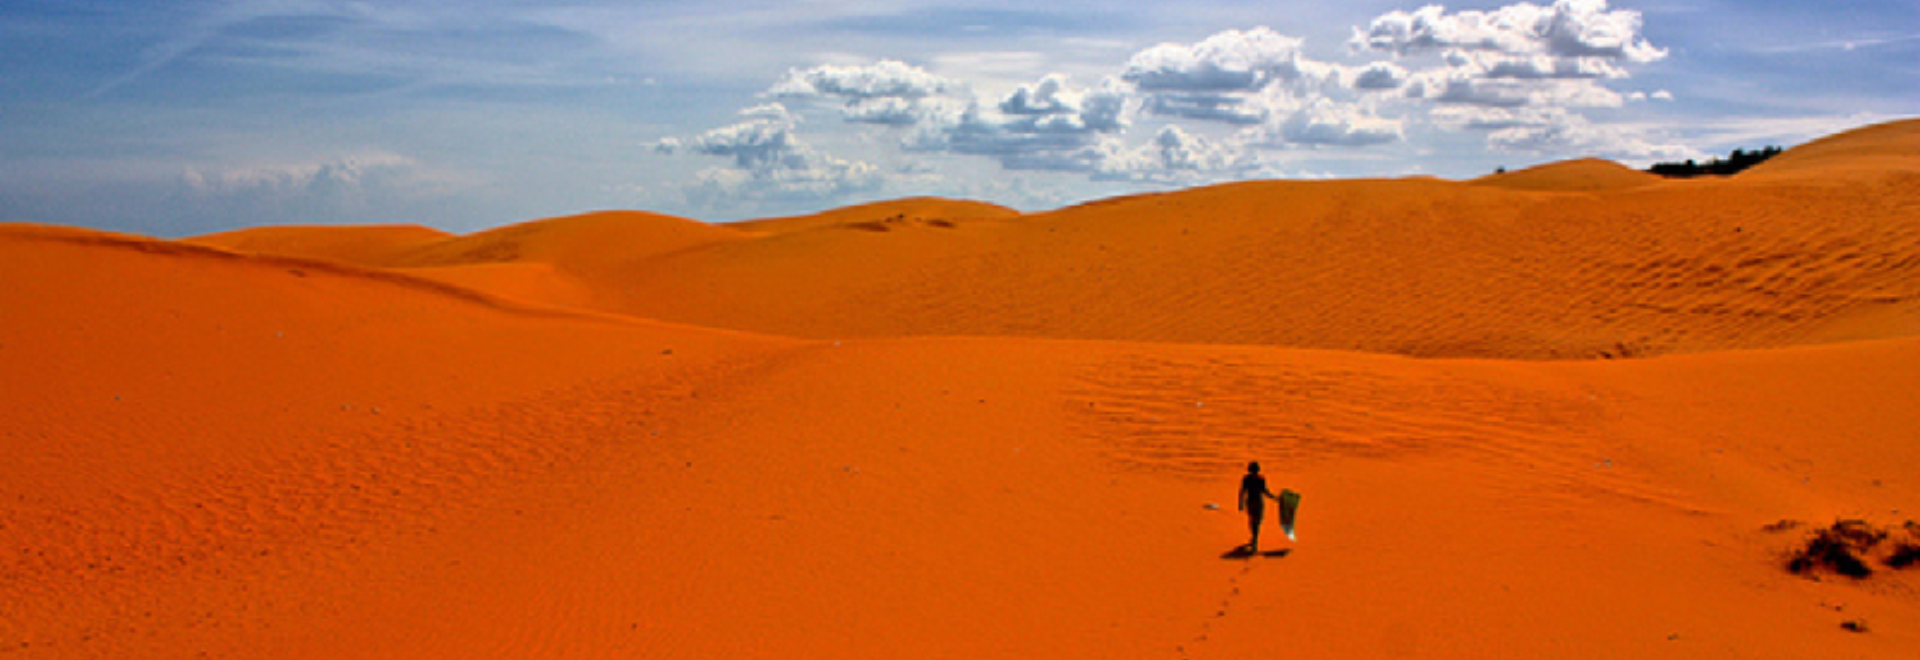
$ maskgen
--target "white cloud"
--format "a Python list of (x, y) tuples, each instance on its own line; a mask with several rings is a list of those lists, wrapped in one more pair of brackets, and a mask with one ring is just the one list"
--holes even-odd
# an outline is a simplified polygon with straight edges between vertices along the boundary
[(1517, 107), (1526, 105), (1534, 99), (1530, 86), (1516, 81), (1504, 80), (1484, 80), (1461, 72), (1449, 70), (1422, 72), (1407, 85), (1405, 93), (1408, 98), (1429, 100), (1437, 103), (1462, 104), (1497, 107)]
[(1228, 30), (1215, 34), (1191, 46), (1172, 43), (1162, 43), (1135, 54), (1127, 63), (1121, 77), (1144, 91), (1203, 92), (1254, 91), (1276, 80), (1291, 80), (1305, 75), (1324, 74), (1331, 69), (1326, 65), (1306, 59), (1300, 55), (1301, 39), (1281, 35), (1266, 27), (1258, 27), (1248, 31)]
[(822, 99), (843, 101), (840, 117), (850, 123), (889, 126), (908, 126), (916, 124), (931, 112), (927, 105), (939, 99), (964, 92), (967, 86), (958, 81), (931, 73), (919, 67), (892, 60), (881, 60), (872, 64), (822, 65), (804, 69), (790, 69), (787, 75), (767, 90), (765, 95), (790, 100)]
[(1622, 95), (1604, 83), (1630, 77), (1629, 66), (1663, 59), (1667, 53), (1642, 37), (1639, 12), (1609, 9), (1605, 0), (1560, 0), (1546, 7), (1522, 1), (1490, 11), (1465, 10), (1451, 13), (1439, 5), (1382, 14), (1363, 29), (1356, 28), (1349, 46), (1356, 52), (1385, 52), (1409, 62), (1438, 62), (1409, 74), (1399, 96), (1436, 126), (1451, 130), (1486, 131), (1489, 148), (1536, 152), (1575, 151), (1594, 152), (1605, 139), (1618, 139), (1622, 146), (1610, 152), (1640, 154), (1661, 152), (1671, 146), (1602, 127), (1574, 110), (1584, 108), (1610, 108), (1649, 98), (1645, 93)]
[(435, 168), (407, 155), (376, 149), (305, 160), (216, 165), (202, 164), (178, 170), (171, 201), (188, 204), (195, 214), (204, 217), (242, 218), (246, 222), (323, 222), (392, 216), (392, 209), (439, 202), (455, 197), (470, 196), (479, 181), (467, 174)]
[(1034, 85), (1022, 85), (1011, 95), (999, 104), (1000, 112), (1011, 115), (1046, 115), (1077, 112), (1079, 108), (1078, 94), (1068, 90), (1065, 77), (1057, 74), (1050, 74)]
[(1355, 71), (1351, 85), (1356, 89), (1365, 90), (1386, 90), (1397, 89), (1408, 80), (1410, 73), (1407, 69), (1391, 62), (1373, 62)]
[(688, 202), (697, 207), (712, 208), (748, 202), (785, 202), (825, 200), (852, 193), (876, 190), (884, 184), (885, 177), (878, 168), (868, 163), (838, 158), (811, 148), (794, 133), (801, 118), (779, 103), (769, 103), (742, 110), (744, 121), (705, 132), (688, 140), (670, 139), (659, 142), (657, 148), (670, 153), (683, 149), (696, 154), (732, 158), (733, 168), (709, 168), (699, 173), (697, 182), (683, 189)]
[(931, 118), (903, 142), (908, 148), (923, 151), (939, 151), (995, 158), (1011, 169), (1052, 169), (1078, 171), (1090, 170), (1089, 155), (1083, 151), (1095, 142), (1094, 131), (1074, 115), (1032, 115), (1007, 117), (975, 103), (955, 112), (944, 112)]
[(1356, 49), (1387, 51), (1402, 55), (1450, 49), (1494, 51), (1518, 55), (1542, 55), (1564, 58), (1600, 58), (1644, 63), (1664, 58), (1668, 51), (1652, 46), (1640, 33), (1642, 22), (1640, 12), (1629, 10), (1609, 10), (1606, 0), (1559, 0), (1547, 8), (1524, 1), (1491, 11), (1466, 10), (1450, 14), (1440, 5), (1428, 5), (1412, 12), (1396, 10), (1375, 18), (1365, 30), (1356, 28), (1349, 44)]
[(1638, 128), (1595, 124), (1584, 116), (1557, 107), (1519, 110), (1478, 109), (1456, 114), (1451, 120), (1462, 122), (1466, 127), (1489, 131), (1488, 145), (1502, 151), (1545, 154), (1604, 156), (1636, 161), (1669, 160), (1698, 157), (1701, 152), (1686, 146), (1659, 139)]
[(430, 181), (420, 164), (412, 158), (383, 151), (372, 151), (315, 161), (216, 168), (188, 167), (182, 175), (182, 182), (196, 194), (208, 196), (311, 196), (334, 197), (351, 194), (365, 187), (408, 185)]
[(1171, 93), (1150, 95), (1146, 98), (1144, 109), (1154, 115), (1241, 125), (1256, 124), (1268, 118), (1268, 108), (1257, 95), (1216, 93)]
[(821, 96), (854, 99), (890, 98), (915, 99), (936, 95), (959, 87), (957, 82), (928, 72), (923, 69), (894, 60), (881, 60), (871, 65), (842, 66), (823, 65), (805, 69), (793, 69), (769, 90), (770, 95), (785, 97), (802, 97)]
[(1350, 78), (1357, 87), (1362, 79), (1375, 88), (1396, 86), (1407, 72), (1389, 63), (1354, 71), (1308, 58), (1301, 53), (1302, 39), (1281, 35), (1263, 26), (1246, 31), (1226, 30), (1191, 45), (1163, 43), (1139, 52), (1131, 58), (1120, 76), (1142, 96), (1142, 109), (1156, 116), (1248, 126), (1267, 122), (1326, 94), (1343, 92), (1343, 78)]
[(842, 116), (847, 122), (899, 126), (911, 125), (919, 121), (922, 112), (917, 101), (895, 97), (878, 97), (872, 98), (856, 99), (848, 103), (842, 110)]
[(1187, 185), (1245, 173), (1256, 164), (1243, 150), (1229, 144), (1217, 142), (1170, 125), (1161, 128), (1150, 142), (1131, 151), (1116, 141), (1109, 141), (1102, 145), (1102, 157), (1091, 175), (1097, 180), (1116, 180), (1178, 185)]
[(1319, 98), (1288, 114), (1249, 132), (1248, 139), (1253, 143), (1268, 146), (1302, 145), (1359, 147), (1397, 141), (1403, 137), (1402, 123), (1398, 120), (1386, 119), (1368, 114), (1355, 105), (1338, 103), (1326, 98)]
[(1625, 71), (1606, 59), (1591, 57), (1554, 57), (1542, 55), (1513, 56), (1481, 52), (1463, 54), (1470, 63), (1467, 68), (1486, 78), (1534, 80), (1545, 79), (1578, 79), (1623, 78), (1628, 76)]
[(1118, 80), (1107, 77), (1098, 88), (1083, 93), (1079, 115), (1082, 122), (1091, 130), (1103, 132), (1115, 132), (1124, 130), (1129, 123), (1128, 112), (1129, 94)]
[[(797, 195), (880, 187), (887, 176), (862, 163), (834, 159), (807, 148), (793, 133), (803, 116), (819, 121), (822, 101), (838, 105), (838, 126), (854, 126), (864, 144), (924, 155), (979, 157), (1005, 170), (1066, 172), (1096, 180), (1179, 185), (1288, 173), (1279, 166), (1313, 152), (1319, 161), (1341, 152), (1405, 141), (1413, 129), (1484, 133), (1489, 149), (1538, 153), (1595, 153), (1633, 157), (1662, 157), (1687, 151), (1640, 129), (1598, 124), (1577, 111), (1661, 98), (1665, 92), (1624, 95), (1605, 83), (1630, 77), (1629, 67), (1666, 56), (1641, 36), (1638, 12), (1609, 9), (1603, 0), (1562, 0), (1546, 7), (1522, 2), (1491, 11), (1449, 12), (1439, 6), (1383, 14), (1353, 36), (1353, 53), (1384, 59), (1347, 65), (1318, 61), (1303, 53), (1304, 40), (1263, 27), (1221, 31), (1194, 43), (1162, 43), (1137, 51), (1096, 85), (1082, 88), (1025, 52), (936, 55), (942, 72), (965, 71), (959, 79), (889, 59), (866, 64), (852, 60), (790, 71), (765, 93), (797, 104), (791, 112), (779, 103), (753, 110), (742, 122), (687, 139), (660, 141), (658, 149), (732, 158), (734, 167), (707, 171), (697, 187), (717, 201), (756, 186)], [(1132, 133), (1135, 121), (1148, 116), (1152, 135)], [(939, 179), (937, 172), (915, 172), (925, 182)]]
[(751, 107), (739, 113), (748, 120), (727, 126), (713, 129), (684, 142), (676, 141), (676, 146), (699, 154), (733, 158), (740, 169), (751, 170), (782, 167), (784, 162), (796, 157), (804, 149), (793, 136), (792, 132), (798, 120), (779, 103)]
[(885, 178), (877, 168), (864, 162), (845, 160), (810, 152), (803, 161), (788, 166), (758, 170), (744, 170), (732, 168), (708, 168), (700, 172), (695, 183), (681, 190), (690, 205), (706, 208), (738, 207), (744, 203), (770, 203), (814, 202), (838, 199), (853, 194), (877, 191), (885, 185)]
[(1022, 85), (1006, 98), (990, 105), (978, 99), (931, 104), (919, 127), (901, 142), (911, 150), (991, 157), (1008, 169), (1094, 172), (1106, 158), (1101, 135), (1119, 133), (1127, 127), (1127, 94), (1115, 80), (1106, 80), (1096, 89), (1075, 88), (1065, 76), (1051, 73), (1032, 85)]

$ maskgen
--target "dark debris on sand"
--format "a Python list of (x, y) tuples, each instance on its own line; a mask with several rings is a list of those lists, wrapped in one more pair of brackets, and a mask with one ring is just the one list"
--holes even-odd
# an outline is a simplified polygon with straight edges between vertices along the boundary
[[(1910, 567), (1920, 560), (1920, 526), (1910, 521), (1902, 528), (1905, 538), (1887, 544), (1894, 531), (1875, 526), (1863, 520), (1840, 520), (1828, 527), (1816, 529), (1801, 546), (1790, 554), (1785, 568), (1796, 574), (1815, 577), (1823, 570), (1855, 579), (1865, 579), (1873, 574), (1872, 560), (1877, 555), (1881, 564), (1897, 570)], [(1794, 526), (1777, 524), (1767, 526), (1768, 531), (1790, 529)]]

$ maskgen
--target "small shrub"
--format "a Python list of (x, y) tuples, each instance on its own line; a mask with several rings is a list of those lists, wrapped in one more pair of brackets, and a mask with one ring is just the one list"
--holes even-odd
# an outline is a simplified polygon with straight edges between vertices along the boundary
[(1832, 525), (1827, 531), (1859, 549), (1864, 550), (1875, 546), (1887, 537), (1887, 532), (1876, 528), (1862, 520), (1841, 520)]
[(1844, 520), (1824, 529), (1818, 530), (1802, 549), (1792, 555), (1787, 565), (1788, 570), (1797, 574), (1808, 574), (1822, 567), (1850, 578), (1861, 579), (1872, 575), (1872, 569), (1862, 558), (1875, 545), (1884, 540), (1886, 533), (1858, 520)]
[(1905, 569), (1920, 561), (1920, 545), (1910, 541), (1904, 541), (1895, 546), (1894, 550), (1885, 560), (1886, 565), (1895, 569)]
[(1658, 163), (1648, 168), (1649, 172), (1666, 177), (1685, 178), (1706, 175), (1729, 175), (1739, 172), (1780, 154), (1783, 150), (1777, 146), (1769, 146), (1759, 150), (1751, 151), (1736, 149), (1725, 159), (1715, 158), (1704, 163), (1699, 163), (1691, 159), (1684, 162)]
[(1785, 519), (1762, 527), (1763, 531), (1771, 533), (1778, 533), (1795, 529), (1802, 527), (1805, 523), (1797, 520)]

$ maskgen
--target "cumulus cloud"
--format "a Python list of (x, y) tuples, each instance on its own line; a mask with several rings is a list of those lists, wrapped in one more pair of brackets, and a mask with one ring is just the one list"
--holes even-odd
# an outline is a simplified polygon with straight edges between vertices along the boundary
[[(1639, 12), (1610, 9), (1604, 0), (1560, 0), (1546, 6), (1520, 2), (1489, 11), (1449, 11), (1439, 6), (1383, 14), (1354, 31), (1349, 53), (1374, 60), (1340, 65), (1308, 57), (1303, 40), (1265, 27), (1221, 31), (1194, 43), (1163, 43), (1135, 52), (1099, 83), (1086, 88), (1055, 72), (991, 98), (978, 94), (965, 82), (894, 60), (792, 69), (763, 94), (783, 101), (748, 110), (741, 122), (688, 138), (661, 140), (659, 151), (730, 158), (733, 166), (704, 172), (698, 185), (715, 199), (757, 187), (800, 196), (875, 187), (890, 176), (860, 162), (835, 159), (805, 146), (794, 130), (806, 118), (857, 127), (863, 144), (896, 147), (908, 153), (985, 158), (1006, 170), (1070, 172), (1097, 180), (1179, 184), (1288, 173), (1274, 162), (1300, 159), (1276, 153), (1356, 149), (1401, 142), (1425, 129), (1484, 133), (1489, 149), (1543, 153), (1583, 152), (1659, 158), (1683, 150), (1642, 130), (1596, 123), (1578, 111), (1672, 97), (1665, 92), (1621, 94), (1606, 85), (1630, 77), (1631, 67), (1667, 56), (1642, 35)], [(1136, 121), (1151, 125), (1150, 136), (1133, 131)]]
[(697, 207), (714, 208), (737, 206), (743, 203), (815, 202), (842, 198), (848, 195), (879, 190), (884, 185), (884, 178), (876, 167), (863, 162), (844, 160), (813, 152), (806, 159), (803, 165), (754, 170), (726, 168), (708, 168), (700, 172), (695, 183), (681, 190), (689, 203)]
[(856, 66), (823, 65), (805, 69), (793, 69), (769, 90), (771, 95), (787, 97), (813, 97), (818, 96), (863, 99), (887, 97), (906, 99), (915, 99), (936, 95), (960, 86), (957, 82), (895, 60), (881, 60), (873, 64)]
[(965, 90), (965, 84), (931, 73), (922, 68), (894, 60), (882, 60), (868, 65), (824, 65), (803, 69), (793, 69), (767, 90), (766, 96), (795, 101), (818, 100), (842, 102), (841, 115), (846, 122), (887, 126), (907, 126), (919, 122), (927, 113), (923, 105), (933, 98)]
[(1082, 106), (1079, 112), (1080, 120), (1091, 130), (1102, 132), (1117, 132), (1125, 129), (1128, 123), (1127, 114), (1129, 99), (1129, 93), (1115, 80), (1110, 78), (1104, 80), (1099, 88), (1086, 92), (1082, 98)]
[(751, 107), (739, 113), (746, 121), (708, 131), (684, 142), (676, 141), (674, 148), (684, 148), (694, 153), (733, 158), (740, 169), (751, 170), (782, 167), (806, 151), (793, 136), (793, 130), (798, 120), (782, 104), (774, 103)]
[(1034, 85), (1022, 85), (998, 106), (1001, 112), (1010, 115), (1048, 115), (1078, 112), (1079, 106), (1077, 96), (1068, 89), (1066, 77), (1051, 73)]
[(1154, 94), (1146, 99), (1144, 107), (1148, 112), (1157, 115), (1180, 118), (1243, 125), (1260, 123), (1268, 117), (1269, 109), (1259, 96), (1243, 94), (1182, 93), (1178, 94)]
[(231, 218), (238, 222), (282, 221), (325, 222), (391, 216), (395, 209), (442, 202), (453, 197), (469, 196), (477, 180), (468, 174), (437, 168), (406, 155), (375, 148), (304, 160), (194, 165), (178, 171), (170, 201), (188, 205), (199, 218)]
[(1464, 104), (1498, 107), (1517, 107), (1526, 105), (1533, 100), (1532, 87), (1514, 81), (1481, 79), (1455, 71), (1424, 72), (1408, 85), (1405, 93), (1408, 98), (1425, 99), (1439, 103)]
[(1031, 85), (1023, 85), (1007, 97), (992, 105), (979, 99), (931, 104), (920, 125), (901, 142), (909, 150), (990, 157), (1007, 169), (1096, 172), (1110, 156), (1108, 135), (1121, 133), (1127, 125), (1127, 92), (1110, 78), (1094, 89), (1075, 88), (1065, 76), (1052, 74)]
[(1587, 57), (1569, 58), (1560, 58), (1545, 56), (1501, 56), (1479, 53), (1472, 56), (1477, 70), (1486, 78), (1530, 79), (1576, 79), (1621, 78), (1627, 75), (1624, 70), (1604, 59)]
[(1142, 96), (1142, 110), (1156, 116), (1250, 127), (1242, 142), (1254, 146), (1325, 145), (1364, 146), (1399, 140), (1403, 134), (1399, 122), (1357, 112), (1352, 104), (1361, 95), (1403, 87), (1413, 73), (1392, 62), (1376, 62), (1354, 68), (1313, 60), (1302, 53), (1303, 41), (1260, 27), (1249, 31), (1227, 30), (1190, 45), (1160, 44), (1132, 56), (1122, 75)]
[(1171, 125), (1160, 128), (1148, 143), (1138, 148), (1129, 150), (1114, 140), (1102, 145), (1100, 159), (1092, 173), (1094, 179), (1145, 182), (1165, 184), (1189, 184), (1208, 180), (1223, 174), (1248, 171), (1255, 163), (1243, 151), (1230, 144), (1220, 143)]
[(1407, 69), (1391, 62), (1373, 62), (1355, 71), (1352, 86), (1360, 90), (1386, 90), (1397, 89), (1406, 82), (1410, 74)]
[(1640, 33), (1643, 19), (1638, 11), (1609, 9), (1606, 0), (1559, 0), (1547, 8), (1524, 1), (1491, 11), (1467, 10), (1449, 14), (1441, 5), (1428, 5), (1412, 12), (1396, 10), (1375, 18), (1365, 29), (1356, 28), (1349, 45), (1357, 50), (1389, 51), (1399, 55), (1450, 49), (1491, 51), (1519, 55), (1541, 55), (1570, 58), (1601, 58), (1642, 63), (1664, 58), (1668, 51), (1652, 46)]
[(1698, 152), (1682, 145), (1652, 141), (1643, 136), (1619, 128), (1594, 124), (1584, 116), (1568, 113), (1554, 113), (1550, 122), (1516, 125), (1494, 131), (1489, 135), (1489, 144), (1495, 148), (1507, 151), (1539, 153), (1575, 153), (1594, 154), (1639, 160), (1674, 159), (1694, 156)]
[(978, 104), (971, 104), (956, 112), (942, 113), (930, 119), (902, 143), (908, 148), (920, 151), (941, 152), (992, 157), (1009, 169), (1029, 169), (1087, 171), (1098, 158), (1087, 148), (1096, 141), (1092, 129), (1072, 115), (1000, 115)]
[(1364, 28), (1356, 28), (1348, 46), (1356, 53), (1387, 52), (1407, 63), (1438, 62), (1433, 66), (1409, 72), (1399, 96), (1420, 106), (1434, 125), (1457, 130), (1486, 131), (1489, 147), (1509, 151), (1597, 150), (1605, 139), (1619, 140), (1632, 153), (1660, 151), (1665, 146), (1625, 131), (1605, 129), (1574, 111), (1581, 108), (1607, 108), (1649, 98), (1646, 94), (1622, 95), (1604, 83), (1630, 77), (1629, 66), (1663, 59), (1668, 52), (1651, 44), (1641, 33), (1641, 16), (1637, 11), (1609, 9), (1606, 0), (1560, 0), (1546, 7), (1523, 1), (1489, 11), (1449, 11), (1438, 5), (1382, 14)]
[(768, 103), (740, 111), (743, 121), (706, 132), (686, 140), (672, 139), (659, 141), (655, 148), (670, 153), (684, 150), (692, 153), (733, 159), (733, 168), (709, 168), (701, 172), (696, 183), (684, 190), (689, 202), (697, 206), (710, 207), (741, 201), (798, 201), (828, 199), (849, 193), (875, 190), (884, 183), (879, 168), (864, 162), (841, 159), (811, 148), (795, 132), (801, 118), (779, 103)]
[(1401, 122), (1368, 115), (1351, 106), (1338, 104), (1323, 98), (1296, 112), (1279, 125), (1279, 135), (1290, 143), (1314, 145), (1349, 146), (1362, 146), (1396, 141), (1402, 137)]
[(896, 97), (878, 97), (853, 100), (842, 108), (842, 117), (848, 122), (883, 125), (902, 126), (914, 124), (919, 120), (922, 113), (918, 102)]
[(1488, 145), (1500, 151), (1542, 154), (1574, 153), (1606, 156), (1632, 160), (1667, 160), (1699, 157), (1701, 153), (1689, 147), (1650, 136), (1644, 131), (1633, 128), (1597, 124), (1580, 114), (1556, 107), (1506, 109), (1455, 107), (1435, 112), (1436, 120), (1456, 127), (1488, 132)]
[(1201, 92), (1249, 91), (1258, 89), (1276, 80), (1287, 80), (1315, 74), (1323, 75), (1331, 69), (1326, 65), (1305, 58), (1300, 54), (1301, 39), (1281, 35), (1266, 27), (1259, 27), (1248, 31), (1226, 30), (1191, 45), (1164, 43), (1136, 53), (1126, 65), (1121, 77), (1144, 91)]
[(194, 191), (207, 194), (229, 194), (250, 191), (287, 191), (319, 189), (358, 185), (364, 181), (405, 173), (417, 167), (418, 163), (410, 158), (386, 152), (371, 152), (317, 161), (286, 164), (273, 164), (213, 169), (190, 167), (183, 174), (183, 182)]

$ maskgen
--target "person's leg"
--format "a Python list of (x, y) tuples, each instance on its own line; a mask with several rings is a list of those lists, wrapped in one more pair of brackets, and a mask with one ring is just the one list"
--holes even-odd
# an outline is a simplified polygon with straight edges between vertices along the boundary
[(1262, 508), (1250, 508), (1248, 511), (1249, 518), (1250, 538), (1249, 548), (1257, 551), (1259, 534), (1262, 521), (1264, 517)]

